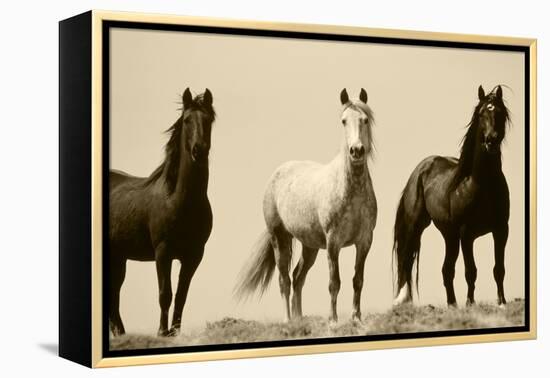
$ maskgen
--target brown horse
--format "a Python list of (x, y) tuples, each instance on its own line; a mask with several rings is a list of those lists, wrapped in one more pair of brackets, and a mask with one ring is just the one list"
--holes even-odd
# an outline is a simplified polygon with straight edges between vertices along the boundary
[[(191, 280), (203, 256), (204, 247), (212, 229), (212, 214), (207, 192), (209, 173), (208, 161), (211, 139), (211, 128), (215, 118), (212, 95), (207, 88), (204, 94), (193, 98), (188, 87), (182, 95), (182, 114), (168, 130), (170, 137), (167, 144), (164, 162), (147, 178), (134, 177), (119, 171), (111, 171), (109, 179), (110, 193), (109, 227), (108, 280), (110, 293), (109, 312), (110, 329), (114, 336), (123, 335), (125, 331), (119, 311), (120, 290), (125, 277), (127, 260), (155, 261), (157, 271), (161, 314), (158, 335), (169, 336), (179, 334), (182, 313)], [(182, 263), (174, 303), (172, 326), (168, 329), (168, 312), (172, 301), (171, 274), (172, 261), (176, 259)]]
[(474, 239), (489, 233), (493, 234), (495, 263), (493, 273), (497, 288), (498, 305), (506, 304), (503, 285), (505, 272), (504, 259), (507, 239), (510, 202), (508, 187), (502, 169), (500, 145), (505, 136), (506, 126), (509, 121), (509, 113), (503, 101), (501, 85), (486, 95), (481, 85), (478, 89), (479, 102), (475, 108), (464, 139), (459, 159), (449, 157), (433, 156), (424, 159), (411, 174), (398, 205), (394, 231), (394, 253), (397, 259), (398, 291), (394, 304), (398, 305), (412, 300), (411, 286), (413, 266), (416, 260), (418, 282), (418, 264), (421, 236), (424, 230), (432, 221), (444, 237), (446, 249), (442, 273), (449, 306), (456, 306), (456, 300), (453, 283), (455, 272), (455, 266), (461, 245), (464, 259), (466, 280), (468, 285), (467, 304), (473, 304), (477, 272), (473, 252)]

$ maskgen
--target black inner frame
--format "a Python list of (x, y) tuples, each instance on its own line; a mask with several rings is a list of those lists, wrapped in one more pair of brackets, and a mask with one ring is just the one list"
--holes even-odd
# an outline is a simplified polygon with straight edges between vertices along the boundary
[(103, 291), (102, 295), (103, 313), (103, 343), (102, 347), (103, 357), (118, 357), (180, 353), (297, 346), (358, 342), (415, 339), (456, 336), (497, 334), (530, 331), (530, 167), (530, 55), (528, 46), (456, 42), (380, 37), (301, 32), (279, 31), (207, 26), (175, 25), (156, 23), (116, 21), (102, 21), (102, 50), (103, 54), (102, 67), (102, 104), (103, 108), (102, 121), (104, 133), (102, 142), (103, 174), (102, 202), (103, 210), (103, 255), (107, 254), (109, 246), (109, 200), (110, 134), (110, 28), (120, 28), (159, 31), (194, 32), (209, 34), (227, 34), (231, 35), (350, 42), (356, 42), (412, 46), (434, 47), (519, 52), (524, 53), (524, 67), (525, 97), (524, 101), (525, 119), (525, 166), (525, 200), (524, 222), (525, 226), (524, 245), (525, 262), (524, 283), (525, 313), (524, 326), (425, 332), (396, 334), (372, 335), (269, 341), (227, 344), (183, 346), (177, 347), (137, 349), (133, 350), (109, 350), (109, 321), (108, 317), (109, 295), (109, 268), (107, 259), (103, 258)]

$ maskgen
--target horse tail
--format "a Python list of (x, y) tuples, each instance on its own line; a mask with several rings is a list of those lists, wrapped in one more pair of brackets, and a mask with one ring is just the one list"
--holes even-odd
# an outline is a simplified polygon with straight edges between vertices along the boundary
[(260, 296), (263, 294), (269, 285), (273, 275), (276, 265), (275, 257), (273, 247), (271, 243), (271, 234), (266, 230), (262, 234), (253, 248), (254, 254), (252, 258), (246, 266), (241, 270), (239, 281), (235, 287), (234, 293), (237, 298), (246, 299), (251, 296), (254, 292), (259, 291)]
[[(412, 288), (412, 273), (414, 265), (416, 264), (416, 274), (415, 285), (418, 294), (419, 261), (420, 245), (422, 232), (430, 224), (430, 219), (426, 209), (423, 194), (424, 192), (422, 182), (420, 169), (416, 169), (411, 176), (401, 196), (397, 210), (394, 228), (393, 261), (397, 260), (397, 289), (395, 294), (398, 295), (401, 289), (406, 285)], [(412, 300), (412, 293), (407, 293), (411, 296), (408, 299)]]

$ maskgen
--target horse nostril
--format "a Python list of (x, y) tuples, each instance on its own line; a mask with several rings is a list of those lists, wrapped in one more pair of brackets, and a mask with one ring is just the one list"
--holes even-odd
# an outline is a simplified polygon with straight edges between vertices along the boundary
[(364, 155), (365, 151), (365, 150), (364, 146), (360, 145), (362, 146), (354, 146), (350, 147), (350, 155), (354, 158), (360, 158)]
[(196, 145), (192, 147), (192, 155), (195, 160), (199, 160), (203, 158), (204, 152), (204, 151), (200, 146)]
[(194, 160), (205, 160), (208, 156), (208, 154), (209, 150), (207, 146), (199, 144), (197, 144), (192, 147), (191, 153)]
[(490, 136), (486, 138), (485, 143), (489, 146), (496, 145), (497, 143), (496, 137), (495, 137)]

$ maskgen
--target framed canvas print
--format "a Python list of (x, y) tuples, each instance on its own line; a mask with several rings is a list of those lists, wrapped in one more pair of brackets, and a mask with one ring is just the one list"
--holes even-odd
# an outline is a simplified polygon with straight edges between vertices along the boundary
[(97, 367), (385, 348), (536, 338), (536, 41), (532, 39), (448, 34), (335, 26), (305, 25), (92, 11), (60, 22), (60, 279), (59, 355), (90, 367)]

